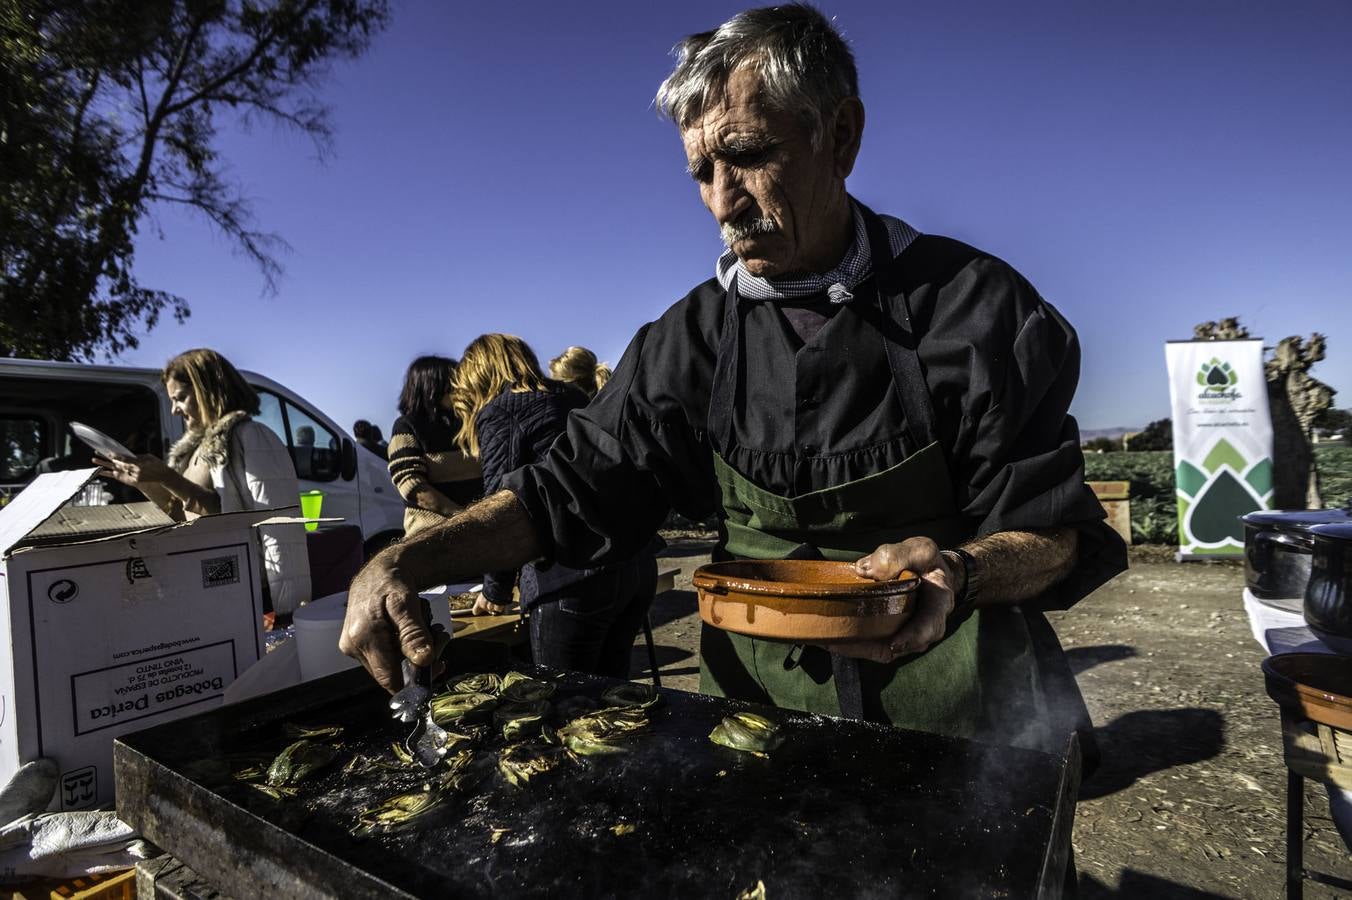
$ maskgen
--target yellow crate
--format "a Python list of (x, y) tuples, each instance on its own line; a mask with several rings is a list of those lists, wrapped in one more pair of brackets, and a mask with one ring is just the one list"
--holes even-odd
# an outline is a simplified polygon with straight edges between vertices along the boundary
[(18, 888), (8, 888), (2, 896), (7, 900), (136, 900), (136, 872), (135, 867), (121, 871), (103, 874), (88, 875), (59, 881), (46, 880)]

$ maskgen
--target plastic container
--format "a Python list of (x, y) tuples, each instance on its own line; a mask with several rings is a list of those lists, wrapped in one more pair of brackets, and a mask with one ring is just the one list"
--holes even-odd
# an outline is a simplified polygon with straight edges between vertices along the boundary
[(317, 599), (297, 609), (293, 617), (293, 622), (301, 682), (308, 681), (359, 665), (358, 661), (343, 654), (338, 650), (348, 595), (346, 591)]
[[(321, 515), (324, 492), (317, 490), (300, 492), (300, 504), (302, 516), (308, 519), (318, 519)], [(307, 522), (304, 527), (308, 531), (315, 531), (318, 527), (319, 522)]]

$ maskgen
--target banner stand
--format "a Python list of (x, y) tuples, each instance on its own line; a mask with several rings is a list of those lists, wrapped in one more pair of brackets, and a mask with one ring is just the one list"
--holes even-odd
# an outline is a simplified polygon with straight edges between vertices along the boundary
[(1243, 557), (1244, 535), (1240, 515), (1270, 507), (1272, 500), (1272, 426), (1263, 366), (1263, 344), (1261, 338), (1228, 341), (1198, 340), (1166, 342), (1171, 399), (1179, 545), (1177, 560)]

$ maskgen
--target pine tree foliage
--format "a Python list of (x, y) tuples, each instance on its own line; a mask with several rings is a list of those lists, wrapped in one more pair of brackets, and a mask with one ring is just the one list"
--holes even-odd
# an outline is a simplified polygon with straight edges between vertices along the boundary
[(322, 154), (333, 138), (325, 110), (313, 92), (333, 60), (358, 56), (389, 20), (385, 0), (28, 0), (6, 0), (0, 7), (0, 355), (66, 360), (113, 356), (131, 347), (167, 313), (181, 322), (190, 312), (186, 299), (139, 283), (133, 268), (137, 233), (154, 204), (182, 204), (203, 214), (260, 268), (267, 288), (275, 289), (283, 240), (256, 227), (242, 187), (226, 176), (226, 163), (214, 148), (218, 118), (281, 123), (311, 137)]

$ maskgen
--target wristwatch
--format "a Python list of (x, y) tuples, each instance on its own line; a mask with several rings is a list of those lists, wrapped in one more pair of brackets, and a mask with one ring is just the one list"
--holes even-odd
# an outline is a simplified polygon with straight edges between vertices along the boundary
[(975, 607), (980, 585), (979, 567), (975, 558), (970, 552), (960, 547), (941, 550), (941, 554), (952, 567), (963, 570), (963, 586), (961, 592), (955, 592), (953, 611), (949, 618), (967, 617)]

